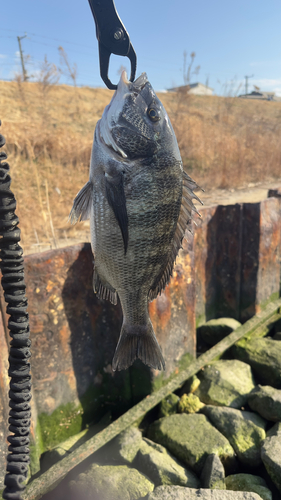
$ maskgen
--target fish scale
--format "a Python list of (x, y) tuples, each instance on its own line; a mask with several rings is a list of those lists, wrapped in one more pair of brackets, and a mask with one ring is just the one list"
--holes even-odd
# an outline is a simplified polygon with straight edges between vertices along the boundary
[(99, 298), (107, 299), (116, 304), (119, 297), (123, 313), (123, 322), (118, 343), (112, 364), (113, 371), (127, 368), (138, 358), (151, 367), (158, 369), (165, 368), (165, 361), (153, 330), (148, 311), (148, 302), (156, 297), (165, 287), (170, 278), (175, 260), (178, 252), (194, 207), (192, 199), (197, 196), (192, 191), (199, 186), (183, 171), (182, 163), (175, 135), (166, 112), (147, 79), (146, 74), (142, 74), (134, 83), (128, 82), (123, 71), (119, 84), (110, 104), (106, 108), (96, 128), (90, 167), (90, 179), (75, 198), (71, 214), (71, 222), (90, 218), (92, 248), (95, 258), (94, 289)]

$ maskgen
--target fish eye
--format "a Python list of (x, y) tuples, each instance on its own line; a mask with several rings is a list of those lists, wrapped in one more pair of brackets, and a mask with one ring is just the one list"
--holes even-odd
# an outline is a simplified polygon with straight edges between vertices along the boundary
[(160, 114), (159, 110), (156, 109), (152, 107), (148, 109), (147, 112), (149, 118), (152, 122), (156, 122), (160, 120)]

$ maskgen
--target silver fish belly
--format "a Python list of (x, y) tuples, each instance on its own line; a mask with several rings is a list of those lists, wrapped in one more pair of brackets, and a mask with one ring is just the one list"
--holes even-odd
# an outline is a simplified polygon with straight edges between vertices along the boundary
[(76, 196), (70, 216), (72, 223), (90, 218), (92, 249), (95, 257), (94, 276), (94, 289), (99, 298), (110, 300), (115, 305), (119, 296), (123, 313), (123, 322), (119, 340), (112, 364), (112, 370), (126, 369), (138, 358), (149, 366), (160, 370), (166, 366), (148, 314), (148, 302), (154, 299), (168, 283), (192, 210), (196, 210), (191, 199), (197, 197), (192, 191), (199, 186), (184, 172), (175, 135), (166, 112), (147, 79), (146, 74), (142, 74), (134, 83), (128, 82), (124, 71), (117, 89), (96, 128), (90, 166), (90, 179)]

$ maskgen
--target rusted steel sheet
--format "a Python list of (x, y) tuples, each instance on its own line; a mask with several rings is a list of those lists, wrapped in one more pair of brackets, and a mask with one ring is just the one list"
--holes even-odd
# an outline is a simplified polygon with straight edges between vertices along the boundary
[(274, 189), (269, 189), (268, 192), (268, 197), (274, 197), (281, 198), (281, 186), (279, 187), (278, 187)]
[(196, 298), (196, 310), (197, 324), (201, 324), (209, 319), (222, 316), (229, 316), (239, 319), (240, 273), (241, 233), (242, 220), (241, 209), (241, 205), (237, 204), (236, 205), (220, 206), (214, 206), (201, 209), (202, 220), (199, 223), (195, 231)]
[(241, 241), (241, 255), (240, 300), (240, 320), (244, 322), (250, 318), (255, 314), (256, 307), (257, 280), (259, 261), (260, 227), (260, 203), (245, 203), (242, 208), (243, 212), (242, 238)]
[[(111, 364), (121, 328), (122, 314), (119, 304), (114, 306), (107, 302), (99, 300), (93, 292), (92, 281), (93, 257), (89, 243), (25, 257), (25, 276), (27, 287), (26, 293), (28, 297), (32, 346), (32, 377), (38, 413), (50, 414), (58, 407), (72, 401), (78, 405), (89, 389), (93, 412), (102, 406), (106, 409), (113, 409), (117, 405), (120, 412), (130, 405), (135, 396), (133, 385), (130, 380), (130, 370), (112, 373)], [(195, 356), (195, 299), (193, 291), (193, 279), (194, 267), (193, 263), (192, 242), (181, 251), (173, 277), (165, 295), (160, 296), (150, 307), (152, 320), (167, 363), (166, 378), (177, 369), (179, 358), (187, 352)], [(149, 370), (145, 391), (149, 393), (158, 375), (157, 371)], [(141, 372), (146, 370), (142, 365)]]
[(198, 326), (208, 319), (225, 316), (231, 316), (243, 322), (253, 316), (269, 299), (277, 297), (280, 291), (281, 215), (281, 201), (277, 198), (269, 198), (259, 203), (250, 203), (222, 206), (214, 206), (201, 209), (202, 218), (195, 231), (196, 319)]
[(242, 220), (240, 203), (234, 205), (218, 206), (215, 214), (216, 224), (216, 309), (216, 317), (228, 316), (239, 320), (240, 284), (241, 240)]
[(265, 305), (267, 301), (278, 297), (280, 292), (280, 263), (281, 241), (280, 230), (281, 224), (280, 201), (276, 198), (269, 198), (259, 203), (249, 204), (243, 204), (243, 226), (241, 256), (241, 287), (240, 310), (240, 320), (245, 321), (254, 315)]
[[(88, 389), (93, 389), (92, 402), (93, 409), (103, 406), (115, 398), (119, 390), (122, 392), (122, 385), (127, 388), (127, 372), (121, 372), (112, 377), (110, 367), (121, 324), (121, 308), (98, 300), (93, 293), (92, 280), (93, 259), (89, 243), (25, 257), (25, 276), (27, 287), (26, 293), (28, 298), (32, 347), (32, 378), (38, 413), (50, 414), (59, 406), (72, 402), (78, 405)], [(123, 405), (128, 406), (130, 401), (130, 393), (124, 391)], [(99, 394), (104, 383), (104, 395)]]
[(158, 341), (162, 347), (163, 353), (166, 363), (166, 370), (165, 377), (168, 376), (178, 368), (177, 364), (185, 353), (195, 356), (195, 273), (194, 261), (193, 235), (187, 231), (186, 237), (183, 241), (183, 248), (180, 252), (173, 270), (173, 275), (169, 284), (164, 291), (157, 299), (150, 303), (149, 308), (150, 315)]
[(260, 215), (260, 234), (259, 259), (256, 301), (258, 305), (263, 304), (271, 297), (277, 298), (277, 295), (280, 290), (280, 268), (281, 246), (281, 198), (275, 198), (269, 198), (261, 202)]
[(216, 290), (216, 232), (214, 229), (213, 219), (216, 212), (217, 206), (203, 207), (200, 211), (202, 218), (196, 220), (197, 226), (194, 226), (194, 254), (195, 276), (196, 300), (196, 322), (200, 325), (213, 316), (215, 310)]

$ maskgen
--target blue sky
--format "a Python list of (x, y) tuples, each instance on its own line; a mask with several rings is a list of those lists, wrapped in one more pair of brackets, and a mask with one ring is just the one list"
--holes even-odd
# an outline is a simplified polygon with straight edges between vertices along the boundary
[[(238, 0), (234, 2), (226, 0), (115, 0), (116, 8), (129, 34), (138, 57), (137, 76), (145, 70), (154, 88), (160, 90), (183, 84), (183, 51), (196, 53), (194, 66), (200, 65), (199, 74), (192, 77), (192, 81), (208, 82), (217, 95), (225, 95), (229, 93), (244, 92), (245, 75), (254, 75), (249, 81), (249, 91), (253, 90), (253, 83), (264, 90), (272, 90), (281, 96), (281, 0), (270, 0), (266, 2), (257, 0)], [(99, 74), (98, 50), (94, 22), (87, 0), (11, 0), (2, 4), (1, 13), (0, 42), (0, 79), (12, 79), (16, 71), (20, 71), (20, 63), (17, 36), (28, 36), (21, 41), (25, 56), (31, 56), (26, 66), (28, 74), (37, 76), (45, 54), (49, 62), (60, 64), (58, 46), (62, 45), (72, 66), (76, 62), (78, 72), (77, 85), (104, 86)], [(110, 66), (110, 77), (115, 83), (119, 78), (117, 73), (122, 63), (129, 71), (130, 67), (128, 59), (113, 56)], [(64, 83), (71, 83), (64, 75), (60, 81)]]

